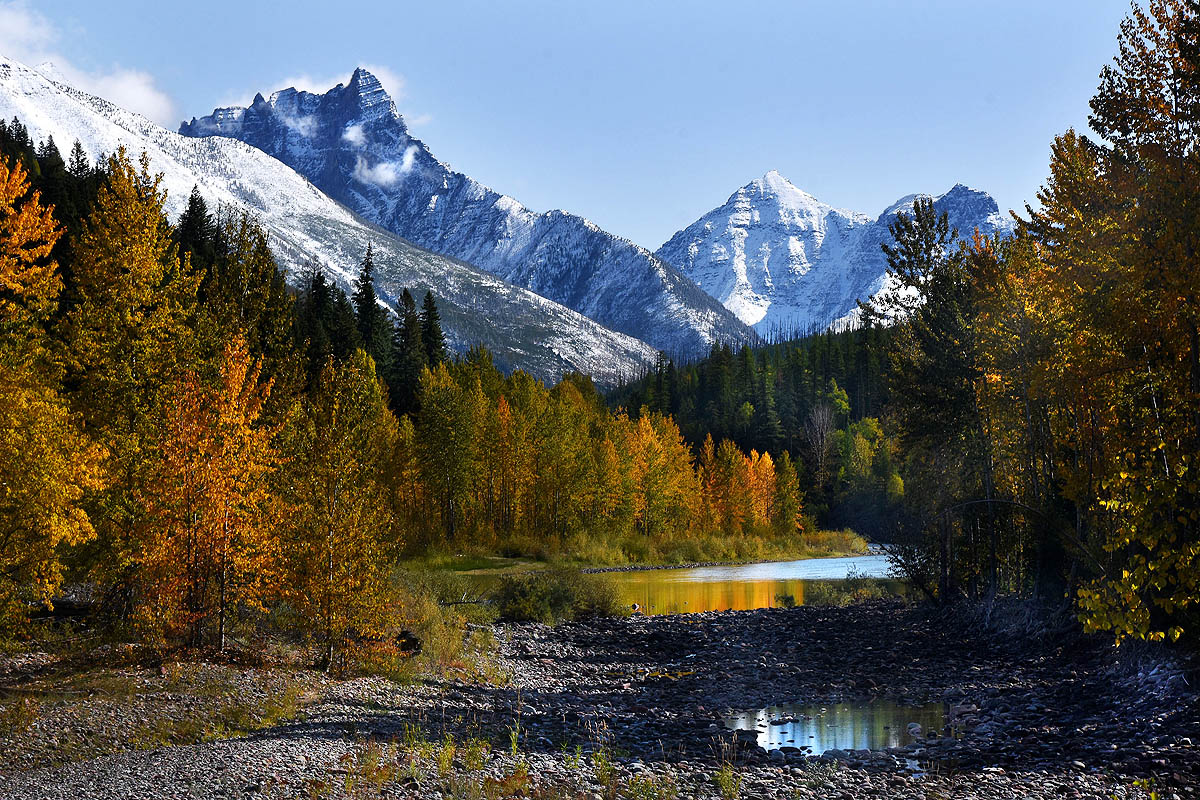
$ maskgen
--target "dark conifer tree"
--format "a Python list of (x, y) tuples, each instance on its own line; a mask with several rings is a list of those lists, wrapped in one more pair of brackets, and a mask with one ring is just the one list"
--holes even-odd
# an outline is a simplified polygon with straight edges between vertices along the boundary
[(427, 290), (423, 303), (420, 317), (421, 323), (421, 333), (428, 364), (434, 366), (446, 360), (445, 338), (441, 327), (440, 318), (432, 292)]
[(215, 261), (216, 253), (217, 227), (197, 186), (194, 186), (189, 197), (188, 205), (181, 215), (175, 230), (175, 238), (179, 246), (180, 258), (186, 253), (191, 253), (192, 269), (208, 270)]
[(80, 141), (75, 139), (69, 158), (69, 162), (68, 169), (72, 176), (81, 181), (90, 177), (93, 171), (92, 166)]
[(353, 305), (341, 289), (328, 281), (321, 266), (311, 261), (301, 272), (301, 291), (297, 302), (296, 323), (296, 343), (306, 357), (310, 387), (314, 384), (327, 360), (332, 357), (341, 361), (361, 345)]
[(398, 318), (392, 332), (392, 345), (391, 368), (389, 375), (389, 389), (393, 407), (398, 414), (411, 414), (416, 413), (420, 373), (427, 363), (427, 357), (422, 335), (422, 322), (412, 295), (407, 288), (402, 292), (398, 309)]
[(380, 306), (374, 284), (373, 248), (369, 245), (360, 267), (360, 271), (355, 283), (353, 302), (355, 310), (357, 330), (364, 349), (375, 359), (378, 374), (385, 375), (389, 374), (392, 355), (391, 329), (392, 325), (387, 311)]

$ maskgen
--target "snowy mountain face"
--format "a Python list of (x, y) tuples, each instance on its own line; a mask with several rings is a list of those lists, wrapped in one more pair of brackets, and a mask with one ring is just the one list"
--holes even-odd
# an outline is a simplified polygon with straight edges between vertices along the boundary
[(286, 88), (265, 99), (260, 93), (248, 108), (220, 108), (208, 116), (183, 123), (179, 133), (192, 137), (227, 136), (256, 146), (307, 176), (315, 185), (368, 220), (430, 250), (460, 259), (573, 309), (613, 329), (627, 333), (670, 353), (691, 354), (705, 351), (712, 341), (751, 342), (756, 336), (741, 321), (674, 268), (633, 243), (605, 232), (581, 217), (560, 211), (538, 214), (437, 161), (423, 142), (412, 137), (388, 95), (374, 76), (359, 68), (347, 83), (320, 95)]
[(611, 386), (652, 364), (657, 352), (644, 342), (606, 328), (579, 313), (465, 263), (430, 252), (366, 222), (329, 197), (293, 169), (255, 147), (229, 138), (190, 138), (165, 130), (144, 118), (54, 80), (11, 59), (0, 57), (0, 119), (19, 118), (36, 142), (52, 136), (64, 153), (77, 138), (93, 159), (124, 145), (134, 159), (143, 152), (149, 154), (152, 171), (163, 173), (162, 186), (168, 192), (167, 211), (173, 218), (183, 211), (192, 187), (197, 185), (210, 205), (250, 211), (266, 229), (278, 261), (291, 273), (313, 258), (344, 286), (349, 287), (369, 242), (374, 246), (377, 290), (384, 299), (396, 298), (406, 286), (419, 295), (432, 289), (437, 299), (450, 345), (460, 351), (479, 342), (491, 349), (499, 366), (522, 369), (551, 382), (567, 371), (576, 370), (592, 375), (599, 386)]
[[(655, 253), (661, 259), (672, 264), (760, 333), (803, 331), (843, 325), (855, 316), (857, 300), (871, 297), (885, 287), (887, 264), (880, 245), (893, 241), (888, 227), (900, 212), (911, 213), (916, 194), (901, 199), (876, 218), (828, 206), (795, 186), (774, 170), (736, 191), (725, 204), (676, 234)], [(946, 212), (951, 226), (968, 238), (977, 227), (984, 235), (1011, 232), (1011, 223), (1002, 216), (995, 201), (985, 193), (959, 185), (932, 200), (938, 213)]]

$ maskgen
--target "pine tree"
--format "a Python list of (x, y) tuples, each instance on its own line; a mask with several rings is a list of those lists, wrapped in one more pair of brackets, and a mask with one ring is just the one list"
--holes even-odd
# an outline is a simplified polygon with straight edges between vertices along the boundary
[[(258, 222), (246, 213), (223, 213), (208, 225), (201, 222), (207, 212), (202, 200), (194, 193), (195, 203), (190, 203), (188, 212), (194, 212), (192, 229), (199, 238), (187, 237), (196, 244), (197, 250), (212, 253), (208, 263), (193, 261), (201, 277), (200, 292), (201, 304), (196, 325), (204, 348), (214, 363), (226, 344), (235, 337), (245, 338), (251, 356), (262, 361), (263, 375), (274, 383), (266, 415), (275, 422), (303, 383), (303, 354), (298, 352), (293, 327), (296, 323), (294, 301), (287, 287), (284, 274), (270, 249), (266, 233)], [(185, 239), (177, 233), (182, 248)]]
[(315, 385), (329, 356), (343, 361), (358, 348), (360, 343), (353, 306), (342, 290), (328, 281), (321, 266), (310, 261), (300, 272), (301, 291), (297, 304), (295, 337), (297, 346), (306, 356), (310, 388)]
[(192, 266), (197, 269), (208, 270), (215, 260), (217, 228), (212, 216), (208, 210), (207, 204), (197, 186), (193, 186), (187, 206), (181, 215), (175, 229), (175, 238), (181, 257), (185, 254), (190, 254)]
[(69, 158), (69, 164), (68, 169), (71, 175), (77, 180), (82, 181), (91, 176), (93, 169), (85, 151), (80, 141), (77, 138), (74, 142)]
[(355, 282), (355, 289), (353, 297), (358, 334), (363, 347), (374, 359), (380, 374), (385, 375), (391, 374), (392, 347), (391, 336), (392, 325), (387, 312), (380, 306), (374, 284), (374, 266), (372, 248), (370, 243), (360, 267), (360, 271)]
[(389, 381), (389, 391), (394, 410), (399, 414), (414, 414), (419, 408), (419, 384), (422, 371), (427, 365), (427, 356), (422, 337), (421, 320), (413, 297), (407, 288), (402, 291), (398, 312), (398, 318), (392, 330), (392, 342), (391, 371)]
[(446, 360), (445, 340), (440, 323), (440, 316), (432, 292), (427, 291), (424, 299), (420, 316), (421, 326), (421, 336), (426, 355), (426, 361), (431, 367), (440, 364)]

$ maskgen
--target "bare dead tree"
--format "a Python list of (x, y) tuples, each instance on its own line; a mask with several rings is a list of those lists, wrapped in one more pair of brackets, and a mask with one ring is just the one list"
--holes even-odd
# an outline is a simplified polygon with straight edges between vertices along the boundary
[(823, 478), (827, 475), (828, 460), (832, 447), (835, 430), (835, 417), (833, 407), (828, 403), (820, 403), (812, 409), (805, 423), (805, 433), (813, 458), (813, 462), (816, 467), (817, 475)]

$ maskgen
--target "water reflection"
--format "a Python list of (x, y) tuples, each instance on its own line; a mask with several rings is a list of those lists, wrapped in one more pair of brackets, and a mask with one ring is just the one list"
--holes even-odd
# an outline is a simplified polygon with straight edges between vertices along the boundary
[(867, 703), (849, 703), (825, 705), (791, 705), (775, 706), (732, 714), (725, 719), (726, 727), (732, 730), (757, 731), (757, 744), (767, 750), (793, 747), (815, 756), (830, 750), (878, 750), (904, 746), (932, 731), (942, 735), (948, 735), (946, 707), (940, 703), (921, 706), (904, 706), (885, 699)]
[(905, 585), (900, 581), (889, 577), (889, 564), (885, 555), (873, 554), (859, 557), (816, 559), (731, 566), (621, 572), (611, 574), (625, 604), (638, 606), (645, 614), (672, 614), (724, 610), (745, 610), (795, 605), (835, 603), (847, 594), (866, 592), (876, 595), (896, 595), (905, 592)]

